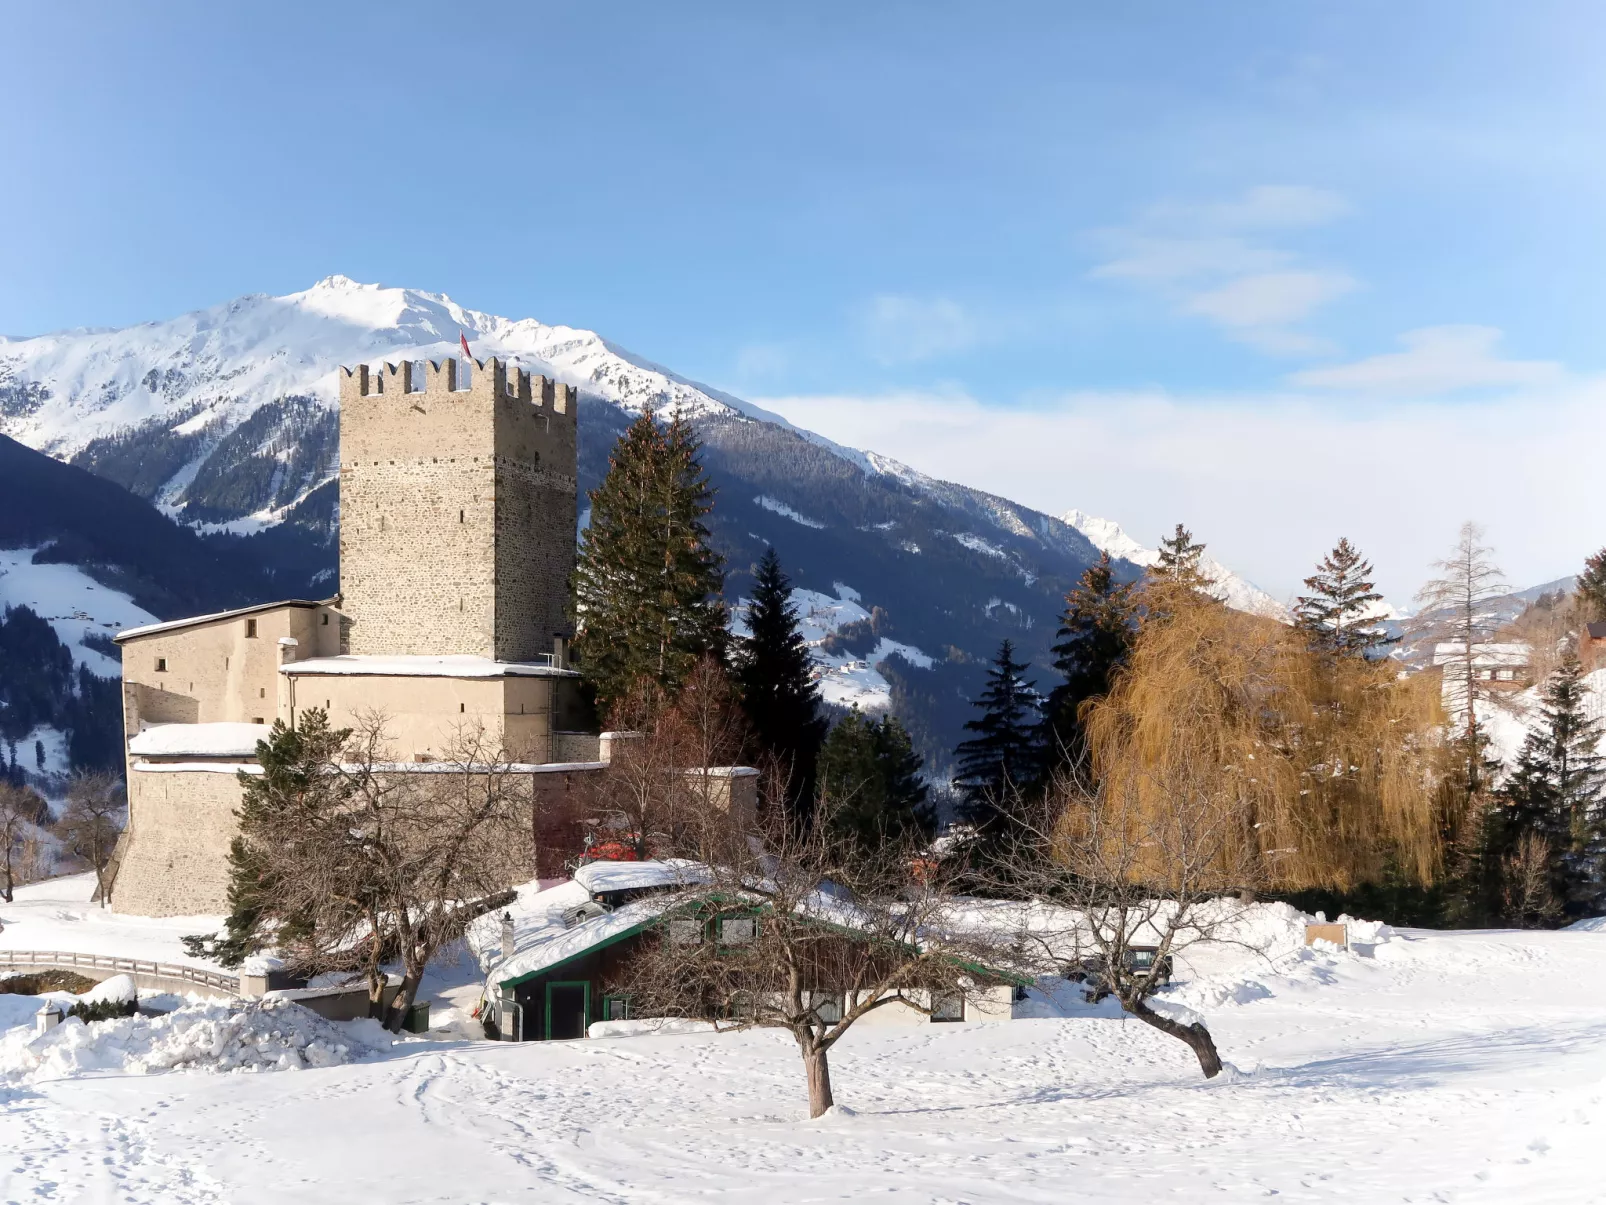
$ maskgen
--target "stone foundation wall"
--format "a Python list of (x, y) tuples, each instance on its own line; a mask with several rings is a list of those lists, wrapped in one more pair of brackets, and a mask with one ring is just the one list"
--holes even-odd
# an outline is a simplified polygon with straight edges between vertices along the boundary
[(147, 916), (167, 916), (225, 912), (227, 906), (228, 848), (238, 829), (235, 814), (242, 794), (234, 768), (174, 771), (167, 768), (134, 768), (128, 776), (129, 823), (110, 903), (114, 911)]

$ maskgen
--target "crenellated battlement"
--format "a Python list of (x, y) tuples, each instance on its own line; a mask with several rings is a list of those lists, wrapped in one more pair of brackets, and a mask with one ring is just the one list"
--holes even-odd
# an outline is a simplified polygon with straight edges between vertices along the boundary
[(521, 369), (493, 356), (485, 361), (473, 360), (467, 388), (459, 388), (459, 366), (457, 358), (424, 362), (421, 378), (412, 360), (385, 364), (376, 370), (366, 363), (339, 370), (339, 393), (342, 407), (367, 398), (406, 398), (415, 405), (424, 399), (459, 400), (487, 398), (523, 402), (549, 414), (562, 415), (573, 421), (577, 411), (576, 387)]

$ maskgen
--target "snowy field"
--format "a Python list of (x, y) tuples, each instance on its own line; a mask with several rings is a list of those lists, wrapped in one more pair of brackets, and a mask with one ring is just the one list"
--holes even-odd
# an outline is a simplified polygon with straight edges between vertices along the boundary
[[(1294, 952), (1271, 960), (1226, 947), (1213, 950), (1175, 995), (1207, 1016), (1233, 1072), (1207, 1084), (1183, 1045), (1115, 1015), (853, 1031), (832, 1056), (839, 1110), (808, 1122), (801, 1064), (787, 1036), (773, 1033), (636, 1037), (513, 1046), (431, 1036), (376, 1049), (373, 1025), (296, 1027), (291, 1009), (226, 1024), (214, 1004), (166, 1019), (109, 1021), (103, 1035), (79, 1034), (50, 1060), (29, 1062), (27, 1033), (0, 1034), (0, 1202), (516, 1202), (787, 1203), (851, 1201), (914, 1203), (1215, 1201), (1578, 1202), (1606, 1200), (1598, 1157), (1606, 1079), (1606, 932), (1443, 934), (1408, 930), (1354, 951)], [(179, 1042), (196, 1069), (144, 1074), (161, 1066)]]

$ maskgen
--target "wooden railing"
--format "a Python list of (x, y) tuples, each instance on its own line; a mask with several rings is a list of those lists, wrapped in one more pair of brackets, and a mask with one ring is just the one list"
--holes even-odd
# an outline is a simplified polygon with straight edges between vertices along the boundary
[(0, 968), (44, 967), (93, 969), (118, 973), (141, 974), (187, 982), (237, 995), (240, 987), (238, 976), (194, 967), (128, 958), (63, 951), (0, 949)]

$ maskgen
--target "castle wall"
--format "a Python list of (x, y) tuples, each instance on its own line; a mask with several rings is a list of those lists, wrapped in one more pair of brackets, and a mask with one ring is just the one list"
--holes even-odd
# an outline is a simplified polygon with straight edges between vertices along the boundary
[(459, 733), (481, 727), (492, 747), (499, 743), (522, 760), (541, 762), (549, 760), (553, 678), (536, 677), (474, 678), (310, 674), (290, 677), (289, 699), (296, 712), (313, 706), (327, 709), (333, 727), (357, 727), (365, 714), (380, 713), (386, 718), (387, 744), (398, 760), (447, 757)]
[(125, 686), (125, 732), (132, 736), (142, 724), (272, 721), (278, 711), (280, 637), (296, 638), (298, 657), (333, 655), (338, 651), (339, 615), (332, 608), (291, 604), (227, 616), (183, 627), (125, 638), (122, 644), (123, 679)]
[(343, 608), (351, 620), (349, 651), (354, 654), (474, 654), (500, 660), (528, 660), (553, 651), (553, 636), (566, 631), (563, 609), (574, 553), (576, 470), (574, 389), (513, 370), (495, 359), (473, 368), (468, 388), (458, 388), (456, 360), (427, 365), (420, 381), (411, 364), (341, 372), (341, 577)]
[[(228, 849), (239, 828), (235, 814), (242, 800), (237, 765), (215, 763), (154, 765), (136, 762), (129, 775), (129, 841), (117, 872), (111, 903), (113, 911), (144, 916), (219, 914), (227, 911)], [(580, 829), (574, 821), (577, 802), (585, 798), (583, 784), (599, 767), (557, 771), (525, 770), (516, 775), (532, 794), (535, 829), (531, 834), (531, 858), (523, 877), (560, 875), (566, 862), (580, 853)]]
[(208, 770), (135, 767), (128, 774), (128, 834), (110, 902), (115, 911), (147, 916), (164, 916), (219, 913), (227, 910), (228, 848), (238, 830), (235, 815), (242, 795), (234, 766)]

